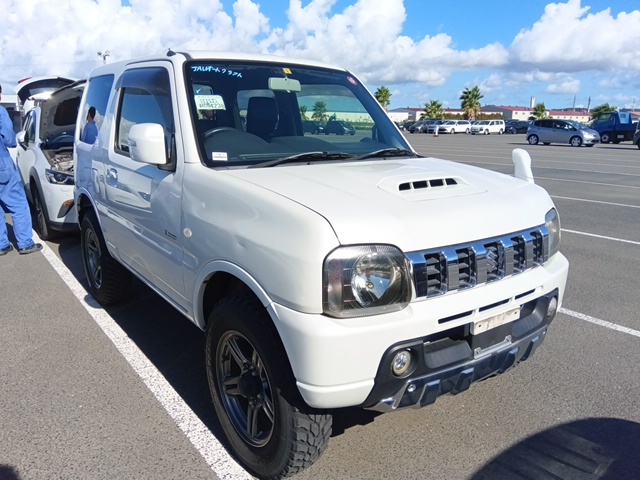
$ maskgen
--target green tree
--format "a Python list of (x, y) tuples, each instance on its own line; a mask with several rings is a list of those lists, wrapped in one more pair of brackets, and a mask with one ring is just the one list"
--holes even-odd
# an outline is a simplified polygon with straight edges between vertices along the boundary
[(312, 119), (318, 121), (322, 122), (326, 122), (327, 112), (327, 108), (326, 103), (322, 101), (319, 101), (314, 104), (313, 109)]
[(384, 109), (386, 112), (390, 103), (390, 98), (392, 94), (386, 86), (382, 86), (377, 89), (374, 95), (377, 100)]
[(539, 103), (537, 104), (536, 104), (532, 111), (532, 116), (529, 118), (533, 117), (534, 120), (545, 119), (548, 115), (545, 104), (543, 103)]
[(433, 100), (425, 104), (424, 113), (424, 117), (429, 118), (442, 118), (444, 114), (443, 106), (441, 102), (437, 100)]
[(307, 116), (306, 116), (308, 108), (304, 105), (303, 105), (299, 107), (300, 114), (303, 121), (307, 120)]
[(591, 111), (591, 120), (593, 120), (599, 116), (601, 114), (607, 112), (612, 112), (617, 111), (617, 107), (613, 106), (611, 106), (607, 103), (603, 104), (593, 108)]
[(472, 89), (466, 88), (461, 94), (459, 98), (461, 101), (461, 107), (465, 113), (465, 118), (469, 120), (475, 120), (481, 111), (481, 105), (480, 101), (483, 97), (478, 86), (474, 86)]

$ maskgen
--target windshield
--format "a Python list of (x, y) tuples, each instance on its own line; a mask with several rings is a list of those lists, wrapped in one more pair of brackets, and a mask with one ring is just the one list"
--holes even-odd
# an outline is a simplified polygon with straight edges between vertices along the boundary
[(571, 125), (577, 129), (588, 129), (589, 127), (579, 122), (575, 121), (567, 120), (566, 122)]
[[(204, 164), (214, 167), (242, 167), (312, 152), (345, 153), (356, 157), (386, 149), (412, 149), (379, 105), (362, 84), (347, 72), (321, 68), (270, 63), (206, 61), (194, 61), (187, 64), (185, 72), (195, 135)], [(315, 122), (319, 128), (309, 128), (309, 122)]]

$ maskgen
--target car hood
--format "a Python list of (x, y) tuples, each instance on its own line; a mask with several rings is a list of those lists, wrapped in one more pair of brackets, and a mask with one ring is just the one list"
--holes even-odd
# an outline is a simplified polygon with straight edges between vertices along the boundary
[(543, 224), (546, 212), (553, 206), (551, 199), (541, 187), (506, 175), (470, 166), (433, 158), (410, 159), (305, 165), (292, 165), (268, 168), (228, 170), (223, 173), (240, 178), (305, 206), (323, 217), (329, 222), (341, 244), (379, 243), (396, 245), (405, 252), (456, 244), (505, 234)]
[(81, 80), (70, 85), (64, 87), (53, 92), (49, 98), (41, 104), (40, 131), (40, 138), (45, 142), (52, 140), (57, 136), (63, 133), (67, 133), (73, 136), (75, 128), (80, 100), (83, 93), (85, 80)]

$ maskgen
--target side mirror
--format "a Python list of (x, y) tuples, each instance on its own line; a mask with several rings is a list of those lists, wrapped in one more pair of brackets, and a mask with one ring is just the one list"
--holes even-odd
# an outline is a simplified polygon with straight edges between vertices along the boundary
[(167, 152), (165, 144), (165, 138), (164, 129), (160, 124), (146, 123), (142, 123), (131, 126), (128, 137), (131, 158), (135, 161), (142, 163), (157, 165), (163, 165), (167, 164)]
[(18, 143), (22, 144), (25, 142), (26, 132), (27, 131), (23, 130), (19, 132), (18, 132), (16, 136), (16, 139)]

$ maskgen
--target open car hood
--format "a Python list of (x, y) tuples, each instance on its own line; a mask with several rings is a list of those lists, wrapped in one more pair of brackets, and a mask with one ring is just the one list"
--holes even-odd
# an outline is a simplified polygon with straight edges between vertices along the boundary
[(58, 148), (62, 146), (72, 145), (80, 101), (82, 96), (85, 84), (85, 80), (80, 80), (53, 92), (49, 98), (41, 104), (40, 132), (40, 137), (44, 144), (53, 148)]

